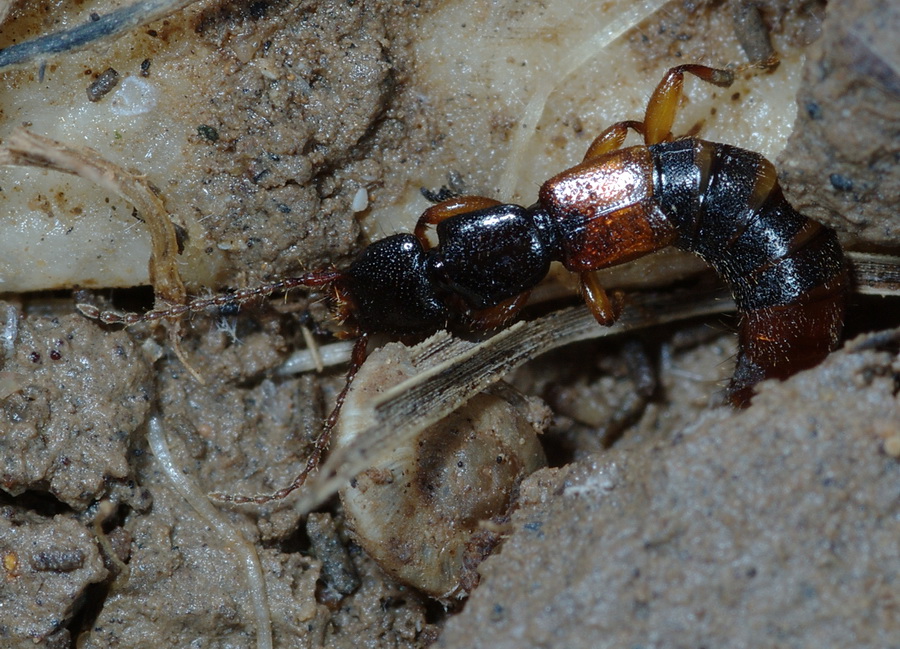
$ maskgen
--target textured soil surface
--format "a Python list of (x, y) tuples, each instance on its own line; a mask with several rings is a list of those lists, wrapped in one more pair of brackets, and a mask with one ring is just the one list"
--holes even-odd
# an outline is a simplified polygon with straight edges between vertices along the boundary
[[(179, 332), (184, 356), (205, 382), (200, 385), (177, 357), (164, 327), (108, 328), (75, 313), (74, 302), (87, 300), (127, 308), (150, 308), (149, 292), (137, 290), (72, 297), (71, 293), (2, 295), (0, 321), (0, 645), (14, 647), (256, 647), (259, 615), (246, 567), (250, 554), (259, 555), (275, 647), (900, 647), (900, 306), (895, 298), (853, 297), (845, 346), (818, 367), (782, 383), (766, 383), (751, 408), (739, 412), (718, 405), (735, 350), (732, 321), (696, 321), (610, 342), (579, 344), (535, 360), (509, 378), (516, 389), (545, 400), (554, 414), (543, 438), (550, 464), (522, 483), (517, 511), (489, 529), (505, 543), (479, 566), (480, 582), (467, 601), (448, 608), (389, 577), (350, 539), (338, 498), (305, 519), (289, 499), (265, 505), (220, 508), (230, 531), (189, 504), (147, 441), (149, 419), (161, 423), (177, 475), (188, 476), (201, 493), (265, 494), (291, 483), (343, 383), (341, 366), (321, 374), (281, 375), (276, 368), (304, 342), (300, 326), (336, 328), (322, 300), (291, 294), (290, 299), (191, 319)], [(73, 54), (69, 65), (93, 69), (84, 86), (109, 64), (137, 70), (146, 56), (165, 69), (167, 49), (199, 56), (192, 95), (169, 100), (183, 107), (190, 125), (184, 173), (154, 179), (183, 235), (186, 281), (194, 293), (247, 285), (303, 269), (345, 263), (366, 241), (353, 204), (365, 186), (372, 204), (400, 204), (422, 184), (415, 180), (459, 171), (464, 185), (487, 192), (493, 162), (516, 126), (499, 115), (432, 101), (413, 52), (417, 36), (438, 2), (203, 2), (100, 50)], [(788, 196), (810, 214), (857, 239), (854, 245), (899, 253), (900, 9), (888, 0), (838, 1), (795, 9), (774, 1), (759, 5), (778, 49), (807, 54), (794, 134), (778, 161)], [(705, 39), (739, 3), (674, 3), (623, 37), (638, 67), (717, 58)], [(446, 115), (472, 120), (472, 141), (445, 148)], [(53, 9), (45, 6), (29, 24), (33, 35), (54, 31)], [(4, 93), (13, 92), (29, 70), (9, 73)], [(8, 18), (13, 27), (28, 11), (25, 1)], [(418, 534), (398, 524), (397, 535)]]
[(898, 497), (900, 464), (881, 450), (886, 435), (897, 435), (899, 418), (897, 338), (885, 347), (870, 339), (856, 339), (820, 367), (781, 384), (768, 384), (748, 411), (736, 414), (723, 408), (704, 413), (674, 435), (535, 474), (523, 485), (522, 506), (513, 517), (513, 530), (502, 551), (482, 565), (483, 581), (461, 614), (448, 621), (438, 647), (674, 647), (821, 646), (896, 647), (898, 640), (897, 591), (900, 580)]
[[(893, 36), (900, 27), (900, 12), (895, 4), (885, 0), (831, 3), (821, 38), (812, 45), (804, 72), (804, 85), (798, 96), (798, 121), (789, 145), (781, 156), (783, 181), (787, 187), (786, 196), (804, 214), (858, 236), (870, 244), (895, 246), (900, 235), (900, 222), (896, 217), (896, 201), (900, 193), (897, 152), (900, 135), (900, 80), (897, 65), (900, 60), (900, 44)], [(816, 168), (803, 162), (811, 158), (820, 161)]]

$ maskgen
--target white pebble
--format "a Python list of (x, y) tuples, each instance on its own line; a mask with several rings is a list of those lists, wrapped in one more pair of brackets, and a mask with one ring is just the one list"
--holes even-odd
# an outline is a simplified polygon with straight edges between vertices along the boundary
[(354, 196), (351, 206), (352, 212), (363, 212), (368, 206), (369, 201), (367, 189), (364, 187), (360, 187)]
[(128, 76), (120, 83), (113, 96), (110, 106), (111, 111), (115, 114), (123, 116), (131, 116), (147, 113), (157, 105), (157, 90), (152, 84), (145, 80), (134, 76)]

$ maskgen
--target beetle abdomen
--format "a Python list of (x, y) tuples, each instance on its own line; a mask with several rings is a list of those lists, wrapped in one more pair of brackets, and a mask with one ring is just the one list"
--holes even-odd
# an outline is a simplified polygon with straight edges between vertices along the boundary
[(728, 392), (734, 402), (740, 404), (748, 402), (753, 384), (764, 378), (784, 378), (821, 361), (836, 344), (842, 327), (846, 278), (841, 247), (833, 231), (797, 213), (784, 198), (773, 165), (757, 153), (724, 144), (689, 138), (650, 146), (654, 164), (654, 195), (659, 205), (679, 234), (675, 246), (696, 253), (709, 263), (730, 286), (741, 316), (739, 362)]

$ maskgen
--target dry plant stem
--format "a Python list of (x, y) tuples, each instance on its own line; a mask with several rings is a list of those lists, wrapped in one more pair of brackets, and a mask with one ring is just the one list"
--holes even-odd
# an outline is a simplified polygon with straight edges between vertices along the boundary
[(261, 564), (255, 548), (226, 517), (223, 513), (213, 506), (195, 483), (175, 464), (171, 455), (159, 415), (152, 415), (148, 424), (148, 441), (157, 461), (174, 488), (194, 509), (206, 523), (212, 527), (223, 541), (231, 546), (238, 555), (242, 557), (248, 585), (248, 592), (255, 613), (257, 637), (257, 649), (272, 649), (271, 615), (267, 599), (266, 584)]
[(182, 324), (180, 323), (172, 323), (166, 330), (168, 340), (175, 354), (179, 361), (199, 384), (205, 385), (206, 381), (196, 368), (191, 364), (181, 344), (182, 336)]
[(304, 325), (300, 325), (300, 330), (307, 350), (308, 349), (315, 368), (317, 372), (321, 372), (324, 370), (324, 366), (321, 354), (319, 352), (319, 346), (315, 338), (309, 328)]
[(130, 566), (123, 561), (118, 555), (113, 547), (109, 537), (103, 529), (103, 524), (105, 520), (111, 516), (118, 510), (107, 498), (98, 502), (98, 512), (93, 521), (92, 526), (94, 535), (110, 562), (117, 567), (118, 573), (111, 587), (111, 591), (115, 592), (125, 587), (128, 583), (130, 579)]
[[(94, 45), (114, 40), (135, 28), (170, 15), (196, 2), (196, 0), (145, 0), (119, 9), (76, 27), (13, 45), (0, 51), (0, 70), (24, 66), (57, 54), (76, 51)], [(0, 16), (10, 8), (13, 0), (4, 0), (0, 5)]]
[(847, 254), (851, 274), (855, 291), (860, 294), (886, 296), (900, 296), (900, 257), (892, 255), (854, 252)]
[[(24, 129), (16, 129), (0, 150), (0, 164), (42, 168), (73, 174), (123, 198), (132, 204), (145, 221), (151, 236), (151, 252), (148, 267), (148, 273), (157, 300), (161, 299), (169, 303), (182, 304), (186, 301), (186, 291), (176, 265), (178, 250), (175, 230), (161, 198), (145, 179), (130, 173), (104, 158), (96, 151), (87, 147), (71, 146), (30, 132)], [(180, 345), (179, 327), (169, 328), (169, 339), (178, 358), (195, 379), (202, 384), (204, 380), (190, 364)]]
[(0, 164), (50, 169), (79, 176), (129, 201), (143, 218), (150, 232), (152, 245), (149, 266), (149, 276), (156, 296), (171, 303), (182, 304), (186, 299), (186, 292), (176, 265), (178, 249), (175, 230), (161, 199), (145, 179), (130, 173), (104, 158), (96, 151), (87, 147), (71, 146), (30, 132), (24, 129), (18, 129), (9, 136), (6, 143), (0, 150)]

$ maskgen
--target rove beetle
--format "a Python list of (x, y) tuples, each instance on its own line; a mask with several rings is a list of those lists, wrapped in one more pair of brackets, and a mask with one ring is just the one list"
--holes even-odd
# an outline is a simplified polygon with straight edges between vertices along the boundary
[[(835, 232), (801, 215), (785, 200), (773, 164), (755, 152), (691, 137), (674, 139), (671, 132), (685, 72), (724, 88), (733, 82), (732, 72), (689, 63), (668, 70), (649, 100), (643, 122), (623, 121), (610, 126), (592, 142), (582, 162), (543, 183), (536, 203), (526, 208), (468, 195), (443, 201), (423, 212), (413, 234), (398, 234), (375, 242), (335, 281), (346, 317), (363, 332), (426, 333), (443, 327), (454, 314), (464, 313), (478, 326), (495, 326), (514, 316), (526, 301), (529, 291), (546, 275), (551, 261), (561, 261), (567, 270), (580, 274), (582, 295), (597, 320), (606, 326), (617, 319), (619, 307), (600, 286), (592, 271), (620, 264), (671, 245), (703, 257), (731, 288), (740, 316), (739, 355), (727, 393), (734, 406), (747, 406), (756, 383), (767, 378), (784, 378), (817, 364), (835, 347), (841, 333), (848, 281), (841, 248)], [(644, 138), (644, 145), (620, 149), (630, 128)], [(438, 245), (431, 247), (424, 233), (429, 225), (437, 225)]]

